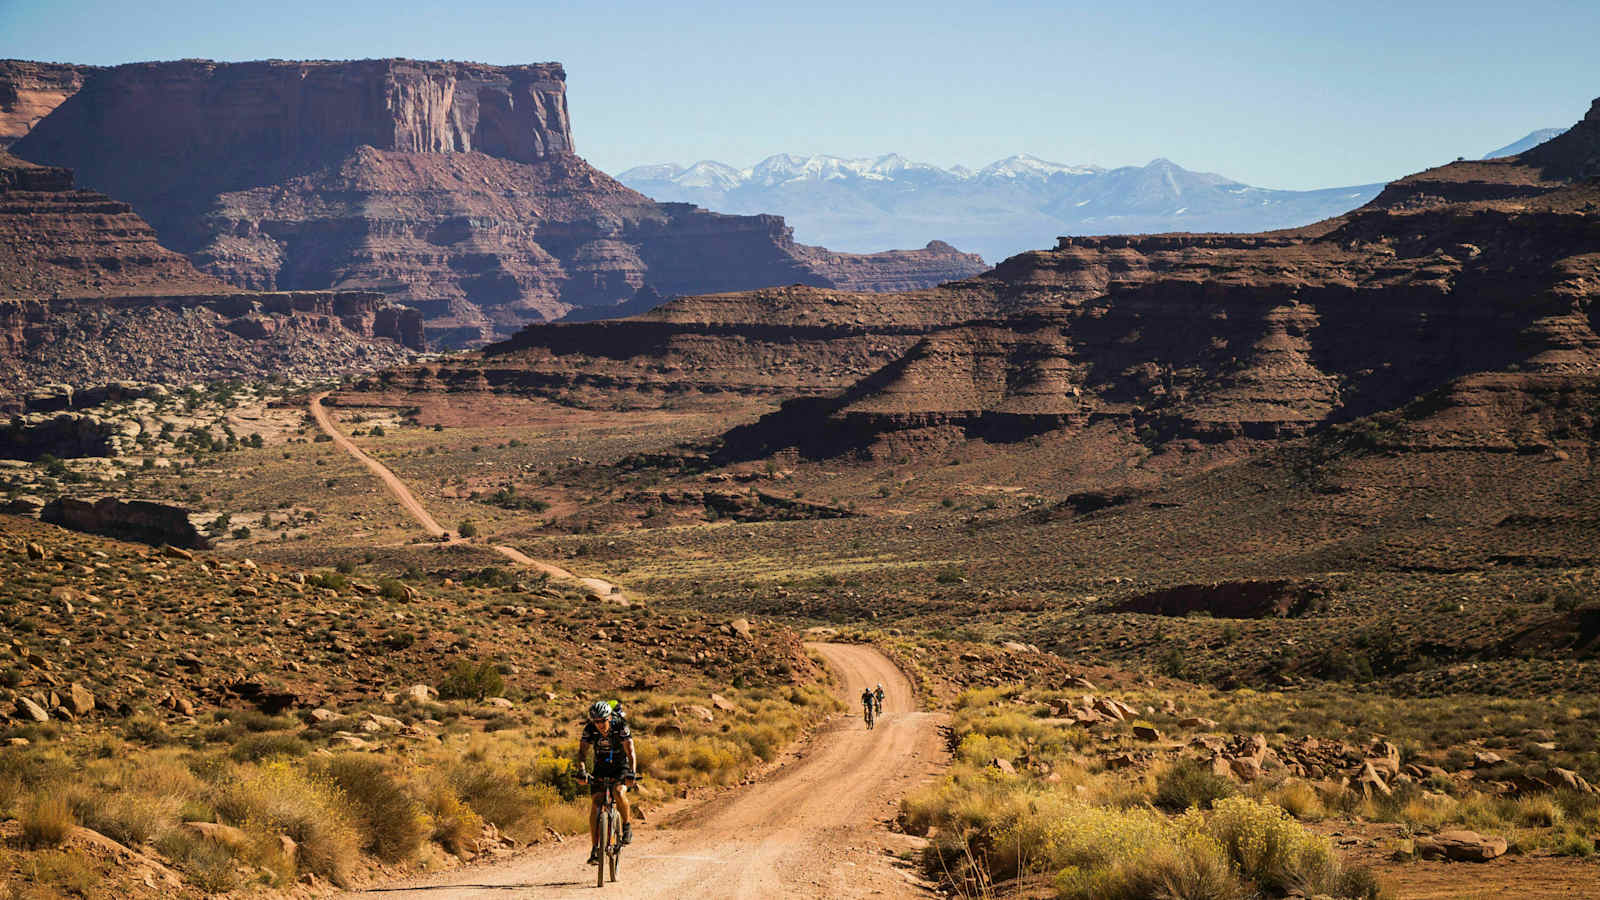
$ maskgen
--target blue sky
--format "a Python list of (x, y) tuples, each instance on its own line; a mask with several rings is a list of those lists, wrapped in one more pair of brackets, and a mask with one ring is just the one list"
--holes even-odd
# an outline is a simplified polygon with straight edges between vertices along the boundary
[(577, 151), (610, 173), (641, 163), (711, 159), (744, 166), (776, 151), (862, 156), (893, 152), (942, 165), (978, 166), (1019, 151), (1066, 163), (1141, 164), (1159, 156), (1270, 188), (1314, 188), (1385, 180), (1463, 155), (1478, 156), (1538, 128), (1572, 124), (1600, 93), (1600, 2), (1280, 2), (978, 3), (791, 4), (775, 10), (754, 5), (610, 3), (281, 2), (234, 10), (214, 2), (109, 3), (86, 0), (0, 0), (0, 56), (102, 64), (189, 57), (220, 59), (408, 57), (510, 63), (557, 61), (566, 64)]

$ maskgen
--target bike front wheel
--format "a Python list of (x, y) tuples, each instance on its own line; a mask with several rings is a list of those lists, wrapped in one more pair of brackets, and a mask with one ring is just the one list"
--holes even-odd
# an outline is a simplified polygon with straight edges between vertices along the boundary
[(610, 829), (612, 837), (611, 843), (606, 854), (606, 859), (609, 869), (610, 882), (615, 882), (616, 880), (622, 846), (620, 816), (616, 809), (612, 808), (609, 813), (610, 819)]

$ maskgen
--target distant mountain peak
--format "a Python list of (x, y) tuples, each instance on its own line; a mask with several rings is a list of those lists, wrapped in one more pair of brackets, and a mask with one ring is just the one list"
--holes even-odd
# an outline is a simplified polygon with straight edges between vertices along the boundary
[(1567, 132), (1570, 128), (1547, 128), (1534, 131), (1519, 140), (1486, 154), (1482, 159), (1492, 159), (1518, 155)]
[(1094, 174), (1103, 171), (1100, 167), (1088, 165), (1071, 165), (1046, 160), (1023, 152), (995, 162), (978, 171), (976, 177), (1002, 178), (1047, 177), (1057, 174), (1084, 175)]

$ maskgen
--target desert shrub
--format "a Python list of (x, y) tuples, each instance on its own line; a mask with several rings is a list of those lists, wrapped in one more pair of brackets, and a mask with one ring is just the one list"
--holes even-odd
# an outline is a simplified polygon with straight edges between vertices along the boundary
[(219, 815), (233, 823), (245, 823), (279, 831), (297, 841), (302, 866), (342, 886), (348, 886), (349, 874), (359, 856), (360, 834), (352, 820), (342, 793), (328, 781), (294, 769), (284, 760), (264, 764), (226, 767), (216, 773), (214, 804)]
[(1302, 781), (1289, 781), (1268, 791), (1265, 797), (1301, 821), (1319, 821), (1327, 815), (1320, 795), (1314, 787)]
[[(483, 819), (503, 829), (519, 824), (537, 809), (538, 798), (511, 776), (482, 763), (464, 762), (451, 771), (450, 780), (458, 795)], [(548, 789), (549, 796), (553, 799), (555, 795), (553, 789)]]
[(106, 792), (94, 791), (70, 797), (76, 817), (83, 825), (129, 846), (138, 846), (148, 842), (178, 824), (183, 801), (181, 797), (148, 793), (129, 789)]
[(438, 688), (441, 699), (466, 699), (481, 700), (489, 696), (499, 696), (505, 687), (503, 678), (493, 663), (485, 661), (476, 664), (466, 660), (458, 660), (440, 683)]
[(328, 762), (326, 768), (330, 780), (342, 790), (364, 833), (363, 847), (384, 861), (393, 862), (408, 858), (416, 852), (427, 832), (416, 804), (380, 761), (366, 756), (343, 754)]
[(38, 885), (43, 891), (36, 893), (26, 887), (15, 895), (20, 898), (68, 896), (90, 897), (100, 884), (101, 878), (85, 856), (79, 853), (59, 850), (50, 850), (27, 854), (19, 859), (23, 885)]
[(156, 847), (183, 871), (187, 881), (208, 894), (224, 893), (240, 888), (241, 880), (235, 863), (236, 851), (225, 844), (181, 831), (175, 830), (163, 835)]
[(330, 589), (343, 591), (349, 589), (349, 579), (341, 572), (323, 572), (310, 574), (306, 580), (307, 584), (313, 587)]
[(459, 856), (466, 852), (482, 830), (485, 821), (472, 808), (463, 801), (451, 782), (444, 777), (434, 777), (426, 784), (423, 796), (423, 805), (432, 827), (431, 838), (450, 852)]
[(1156, 778), (1156, 789), (1152, 801), (1156, 806), (1172, 811), (1181, 811), (1192, 808), (1210, 809), (1219, 800), (1232, 796), (1237, 793), (1237, 787), (1231, 779), (1217, 774), (1204, 764), (1188, 759), (1181, 759)]
[(283, 730), (296, 727), (296, 720), (283, 716), (273, 716), (255, 709), (242, 709), (227, 713), (229, 720), (251, 732), (262, 732)]
[(128, 720), (123, 727), (123, 733), (128, 739), (152, 746), (162, 746), (172, 743), (174, 739), (164, 724), (158, 719), (149, 715), (136, 715)]
[(76, 824), (73, 814), (67, 799), (61, 792), (48, 791), (37, 795), (24, 807), (20, 820), (22, 842), (24, 846), (35, 849), (57, 847), (69, 836)]
[(230, 756), (237, 761), (255, 761), (276, 757), (304, 757), (310, 750), (309, 746), (296, 735), (284, 733), (267, 733), (248, 736), (236, 743), (230, 751)]
[(458, 526), (458, 533), (461, 537), (470, 539), (478, 536), (479, 531), (477, 526), (472, 520), (462, 520)]
[(1516, 822), (1523, 827), (1533, 827), (1552, 828), (1561, 825), (1565, 819), (1565, 811), (1561, 804), (1548, 794), (1519, 798), (1516, 802)]
[(379, 579), (378, 585), (381, 595), (386, 599), (398, 601), (407, 599), (408, 593), (406, 586), (401, 580), (390, 577)]
[(1343, 869), (1327, 841), (1306, 830), (1280, 808), (1243, 797), (1235, 797), (1217, 801), (1211, 815), (1202, 821), (1190, 812), (1186, 827), (1202, 832), (1218, 843), (1236, 871), (1270, 892), (1281, 894), (1292, 888), (1310, 886), (1317, 888), (1313, 893), (1323, 893), (1336, 886), (1343, 875)]

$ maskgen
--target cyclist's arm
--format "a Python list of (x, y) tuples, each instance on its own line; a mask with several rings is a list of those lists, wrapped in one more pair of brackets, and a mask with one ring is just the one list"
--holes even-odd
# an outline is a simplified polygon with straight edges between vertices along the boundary
[(623, 745), (627, 759), (629, 772), (637, 773), (635, 746), (633, 739), (630, 737), (624, 741)]
[(580, 742), (574, 762), (581, 766), (585, 764), (588, 758), (590, 743), (586, 740), (580, 740)]

